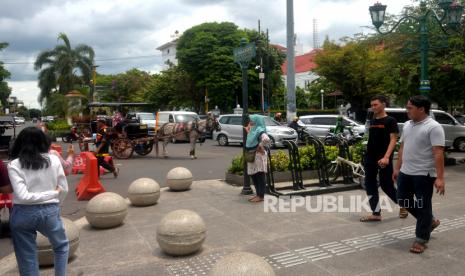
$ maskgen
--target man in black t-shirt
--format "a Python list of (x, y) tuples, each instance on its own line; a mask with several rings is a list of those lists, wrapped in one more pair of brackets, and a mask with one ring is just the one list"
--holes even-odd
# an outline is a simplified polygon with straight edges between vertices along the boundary
[(107, 127), (104, 119), (99, 119), (97, 122), (97, 135), (95, 143), (96, 147), (96, 155), (98, 162), (98, 171), (100, 175), (99, 167), (101, 166), (107, 170), (113, 173), (115, 179), (118, 175), (119, 169), (114, 167), (111, 163), (105, 161), (105, 156), (109, 156), (109, 148), (110, 144)]
[(366, 216), (360, 219), (361, 222), (381, 221), (381, 211), (379, 205), (379, 198), (377, 178), (379, 174), (379, 182), (382, 189), (390, 199), (397, 203), (396, 190), (392, 179), (393, 167), (392, 162), (394, 149), (396, 144), (399, 131), (397, 121), (392, 117), (388, 116), (385, 110), (387, 103), (386, 97), (379, 95), (371, 98), (371, 108), (374, 114), (369, 126), (369, 135), (367, 147), (367, 151), (365, 157), (365, 183), (367, 195), (369, 196), (369, 201), (372, 211), (372, 215)]

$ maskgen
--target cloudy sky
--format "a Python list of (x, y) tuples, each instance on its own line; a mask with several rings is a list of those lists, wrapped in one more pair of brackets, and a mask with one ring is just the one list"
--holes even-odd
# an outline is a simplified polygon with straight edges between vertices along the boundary
[[(33, 62), (40, 51), (54, 48), (57, 42), (57, 37), (60, 32), (66, 33), (73, 46), (82, 43), (92, 46), (96, 53), (96, 60), (100, 74), (119, 73), (134, 68), (154, 72), (160, 71), (162, 66), (161, 53), (155, 49), (168, 41), (175, 30), (183, 31), (195, 25), (205, 22), (217, 22), (228, 21), (233, 22), (241, 28), (257, 28), (257, 20), (261, 20), (262, 29), (269, 29), (271, 43), (286, 45), (286, 0), (103, 0), (2, 0), (0, 12), (0, 41), (9, 42), (9, 47), (0, 53), (0, 58), (12, 75), (8, 85), (13, 88), (12, 94), (22, 99), (27, 107), (39, 107), (36, 99), (39, 92), (37, 85), (37, 72), (33, 70)], [(369, 31), (366, 27), (372, 24), (367, 8), (376, 1), (366, 0), (294, 0), (295, 33), (304, 50), (310, 50), (312, 46), (313, 20), (317, 18), (320, 42), (327, 34), (331, 40), (337, 40), (341, 37)], [(411, 4), (412, 0), (382, 0), (383, 4), (387, 4), (389, 13), (398, 14), (404, 5)]]

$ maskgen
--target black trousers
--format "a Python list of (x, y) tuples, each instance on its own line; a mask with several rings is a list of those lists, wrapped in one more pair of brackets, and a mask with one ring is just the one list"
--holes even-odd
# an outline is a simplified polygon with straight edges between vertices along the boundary
[(111, 172), (114, 172), (115, 170), (114, 165), (110, 163), (105, 161), (104, 158), (104, 156), (97, 156), (98, 164), (98, 169), (97, 167), (98, 173), (98, 175), (100, 175), (100, 171), (99, 167), (101, 166), (105, 169)]
[(392, 179), (393, 167), (391, 158), (389, 165), (384, 168), (380, 168), (378, 164), (378, 160), (372, 160), (375, 158), (366, 158), (365, 165), (365, 183), (367, 195), (370, 197), (369, 202), (373, 215), (379, 216), (381, 212), (379, 205), (379, 196), (377, 176), (379, 175), (379, 183), (382, 189), (386, 194), (393, 202), (397, 203), (397, 192)]
[(434, 183), (436, 178), (434, 177), (419, 175), (408, 175), (400, 172), (398, 178), (397, 185), (398, 183), (398, 191), (397, 191), (399, 206), (405, 208), (417, 219), (416, 228), (416, 233), (417, 241), (422, 242), (427, 242), (430, 238), (431, 229), (433, 216), (432, 211), (432, 200)]
[(256, 193), (258, 197), (263, 198), (265, 193), (266, 181), (266, 177), (264, 172), (259, 172), (251, 176), (252, 180), (255, 187)]

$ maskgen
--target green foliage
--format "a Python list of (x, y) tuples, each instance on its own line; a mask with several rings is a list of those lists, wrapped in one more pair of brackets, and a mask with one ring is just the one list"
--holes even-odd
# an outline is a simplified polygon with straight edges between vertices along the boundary
[(232, 162), (229, 168), (228, 167), (228, 172), (234, 174), (243, 175), (243, 162), (244, 162), (243, 158), (243, 154), (238, 154), (240, 155), (236, 155), (232, 160)]
[(40, 118), (41, 116), (41, 112), (42, 114), (41, 110), (32, 108), (33, 109), (30, 109), (28, 110), (29, 114), (29, 118)]
[(67, 99), (64, 95), (61, 94), (57, 94), (52, 97), (50, 97), (46, 98), (45, 105), (44, 104), (43, 114), (46, 115), (50, 115), (54, 116), (65, 117), (67, 109), (68, 104)]
[(193, 27), (185, 31), (178, 41), (177, 48), (177, 57), (180, 71), (187, 74), (189, 80), (186, 84), (188, 93), (185, 98), (195, 101), (194, 107), (201, 109), (206, 91), (208, 91), (209, 104), (213, 106), (217, 105), (222, 110), (230, 110), (235, 107), (236, 97), (241, 102), (242, 77), (240, 67), (233, 61), (233, 49), (239, 47), (241, 38), (247, 38), (250, 42), (254, 42), (257, 48), (257, 57), (250, 62), (247, 72), (249, 84), (249, 107), (255, 108), (260, 107), (261, 88), (258, 76), (259, 71), (254, 69), (260, 62), (261, 57), (266, 75), (271, 81), (265, 81), (266, 90), (270, 82), (273, 92), (270, 96), (273, 100), (278, 97), (274, 92), (279, 90), (282, 85), (280, 66), (284, 60), (284, 55), (274, 48), (268, 46), (265, 35), (252, 30), (239, 30), (235, 23), (227, 22), (215, 23), (204, 23)]
[(362, 160), (363, 154), (364, 156), (366, 146), (361, 143), (357, 143), (357, 144), (349, 148), (349, 151), (352, 157), (352, 160), (356, 163), (360, 163)]
[(55, 120), (51, 122), (48, 122), (47, 125), (48, 130), (53, 131), (58, 131), (69, 130), (70, 128), (66, 120), (62, 120), (58, 119), (60, 120)]
[(311, 169), (316, 167), (315, 150), (314, 146), (308, 145), (303, 147), (299, 148), (300, 159), (300, 163), (303, 170), (306, 170)]
[[(9, 78), (11, 73), (7, 70), (5, 68), (2, 61), (0, 61), (0, 101), (1, 105), (5, 107), (8, 106), (7, 100), (10, 95), (11, 91), (11, 88), (10, 88), (5, 80)], [(0, 50), (1, 52), (4, 48), (8, 47), (8, 43), (0, 42)]]
[(144, 90), (144, 100), (153, 104), (162, 110), (171, 110), (176, 107), (177, 108), (183, 107), (192, 108), (197, 111), (201, 109), (201, 102), (204, 100), (203, 93), (195, 88), (194, 83), (188, 74), (178, 66), (172, 65), (167, 69), (156, 75), (153, 75)]
[[(316, 165), (315, 150), (313, 145), (307, 145), (299, 148), (300, 162), (302, 170), (311, 170), (316, 169), (317, 163)], [(273, 171), (288, 171), (290, 166), (290, 160), (287, 151), (283, 150), (279, 150), (271, 154), (271, 158), (273, 167)], [(230, 173), (242, 175), (243, 173), (243, 159), (241, 153), (233, 158), (230, 166), (227, 171)], [(353, 146), (351, 146), (349, 150), (353, 157), (353, 161), (357, 163), (361, 162), (364, 149), (364, 145), (360, 143)], [(339, 150), (337, 146), (325, 146), (325, 153), (328, 164), (332, 161), (338, 156)]]
[[(60, 33), (57, 38), (63, 43), (57, 45), (54, 49), (42, 51), (37, 57), (34, 65), (34, 69), (39, 71), (38, 77), (39, 81), (38, 84), (41, 90), (38, 99), (41, 104), (45, 99), (52, 98), (57, 94), (64, 95), (74, 89), (78, 89), (84, 85), (89, 86), (92, 73), (92, 67), (94, 64), (94, 52), (92, 48), (84, 44), (80, 44), (73, 48), (66, 34)], [(80, 75), (75, 74), (79, 71)]]
[(286, 153), (282, 150), (278, 150), (277, 152), (271, 155), (272, 167), (273, 171), (287, 171), (289, 168), (289, 157), (287, 153)]

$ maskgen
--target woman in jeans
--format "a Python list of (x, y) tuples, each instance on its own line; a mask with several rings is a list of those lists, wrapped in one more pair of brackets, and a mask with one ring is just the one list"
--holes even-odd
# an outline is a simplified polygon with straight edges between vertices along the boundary
[(266, 133), (266, 128), (264, 118), (264, 116), (258, 115), (251, 115), (249, 123), (246, 129), (247, 134), (246, 147), (247, 150), (256, 150), (254, 162), (247, 162), (247, 172), (251, 177), (256, 191), (256, 195), (248, 200), (251, 202), (259, 202), (263, 201), (265, 192), (266, 183), (267, 163), (268, 165), (267, 152), (265, 151), (265, 147), (270, 145), (270, 139)]
[(20, 275), (34, 276), (39, 274), (39, 267), (37, 253), (36, 235), (37, 231), (41, 233), (49, 239), (55, 255), (55, 275), (59, 276), (66, 275), (69, 245), (60, 215), (59, 203), (62, 202), (68, 191), (68, 184), (59, 158), (49, 153), (50, 144), (44, 133), (36, 127), (27, 127), (19, 134), (13, 146), (11, 156), (12, 160), (8, 166), (9, 177), (13, 188), (13, 207), (10, 224), (12, 238)]

